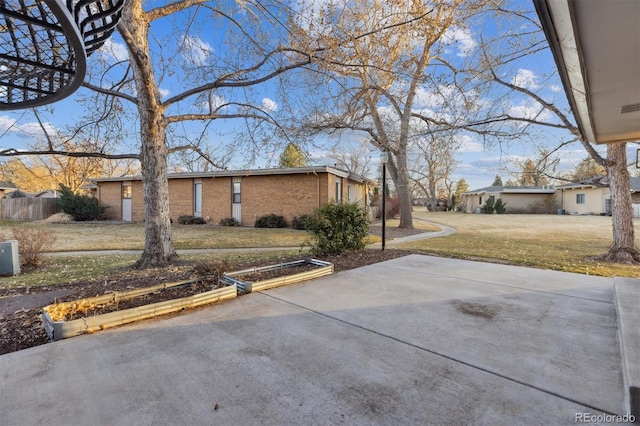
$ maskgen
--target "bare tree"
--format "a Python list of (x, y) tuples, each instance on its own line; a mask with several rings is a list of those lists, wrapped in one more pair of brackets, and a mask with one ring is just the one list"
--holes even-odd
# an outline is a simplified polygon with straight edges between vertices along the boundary
[(606, 168), (600, 164), (599, 164), (590, 156), (588, 156), (579, 163), (576, 167), (571, 177), (571, 181), (576, 182), (586, 181), (591, 179), (598, 178), (604, 178), (607, 174)]
[[(478, 52), (482, 57), (483, 68), (469, 70), (477, 79), (492, 90), (504, 90), (502, 98), (494, 99), (493, 108), (487, 108), (485, 119), (471, 124), (466, 129), (476, 129), (480, 134), (493, 136), (504, 132), (505, 126), (511, 125), (510, 129), (519, 135), (525, 135), (539, 128), (549, 129), (565, 134), (565, 139), (548, 152), (556, 152), (568, 144), (579, 142), (596, 163), (606, 168), (611, 192), (613, 223), (613, 243), (609, 250), (602, 258), (609, 261), (640, 263), (640, 255), (635, 246), (632, 208), (626, 154), (626, 143), (607, 145), (607, 158), (603, 158), (591, 144), (584, 140), (578, 127), (574, 122), (566, 100), (554, 99), (543, 94), (543, 89), (551, 86), (555, 82), (559, 87), (558, 78), (547, 77), (542, 85), (533, 73), (521, 67), (515, 74), (510, 67), (520, 58), (529, 57), (549, 49), (538, 21), (532, 11), (528, 12), (500, 9), (501, 15), (522, 22), (522, 28), (529, 28), (516, 35), (508, 34), (504, 36), (514, 38), (510, 45), (515, 47), (509, 50), (489, 49), (490, 43), (482, 43)], [(513, 103), (507, 102), (514, 96), (528, 100), (527, 108), (509, 108)]]
[(416, 141), (415, 145), (417, 153), (413, 165), (409, 168), (410, 178), (427, 198), (431, 210), (436, 212), (438, 199), (441, 198), (440, 191), (444, 188), (449, 199), (451, 192), (451, 183), (448, 177), (452, 174), (457, 163), (453, 155), (457, 147), (455, 139), (451, 134), (448, 138), (444, 133), (437, 135), (432, 133), (428, 133)]
[(537, 157), (533, 159), (529, 158), (522, 159), (514, 158), (510, 161), (516, 166), (517, 171), (512, 174), (518, 185), (532, 187), (550, 185), (555, 179), (557, 167), (560, 161), (559, 157), (552, 155), (552, 151), (542, 148), (539, 152)]
[(0, 156), (8, 157), (12, 159), (4, 164), (1, 170), (5, 178), (19, 184), (22, 189), (32, 192), (51, 189), (58, 189), (61, 184), (75, 192), (91, 178), (105, 175), (130, 174), (138, 169), (137, 164), (138, 156), (134, 154), (119, 154), (113, 155), (106, 153), (114, 149), (114, 145), (108, 141), (102, 141), (87, 139), (91, 135), (86, 135), (81, 132), (76, 132), (70, 137), (65, 137), (61, 131), (53, 129), (43, 121), (40, 112), (34, 109), (33, 113), (40, 131), (37, 135), (32, 135), (34, 140), (27, 149), (15, 149), (9, 148), (0, 150)]
[(372, 157), (371, 147), (369, 143), (365, 141), (361, 141), (354, 144), (340, 144), (333, 146), (327, 156), (328, 160), (333, 161), (336, 167), (362, 176), (367, 176), (370, 172)]
[(327, 96), (317, 100), (321, 106), (310, 114), (305, 124), (318, 131), (347, 131), (364, 133), (376, 147), (390, 154), (388, 169), (395, 185), (400, 204), (400, 228), (413, 228), (408, 156), (410, 141), (420, 126), (415, 119), (416, 112), (426, 109), (422, 95), (426, 92), (436, 93), (441, 98), (446, 98), (435, 74), (446, 73), (450, 65), (446, 58), (457, 32), (464, 33), (466, 22), (484, 9), (490, 1), (457, 0), (433, 3), (392, 0), (383, 2), (372, 1), (332, 4), (320, 12), (326, 25), (320, 28), (300, 26), (298, 39), (307, 45), (313, 45), (317, 39), (337, 37), (349, 41), (329, 53), (323, 62), (316, 63), (315, 76), (326, 75), (332, 90), (324, 90)]
[[(209, 152), (199, 143), (210, 123), (215, 120), (236, 119), (252, 124), (246, 134), (253, 144), (262, 145), (265, 138), (259, 139), (261, 123), (275, 123), (272, 114), (275, 108), (275, 101), (256, 98), (251, 88), (277, 78), (287, 72), (311, 62), (310, 52), (302, 52), (284, 46), (288, 35), (285, 25), (289, 20), (292, 10), (276, 0), (272, 2), (246, 0), (224, 4), (199, 0), (181, 0), (164, 4), (144, 3), (140, 0), (126, 1), (118, 29), (127, 49), (120, 49), (113, 43), (107, 43), (99, 62), (95, 62), (83, 87), (92, 90), (84, 95), (91, 106), (85, 123), (81, 127), (103, 135), (112, 131), (124, 141), (128, 123), (133, 120), (139, 148), (131, 154), (112, 154), (101, 151), (74, 152), (54, 149), (40, 150), (32, 154), (58, 154), (108, 158), (136, 158), (140, 160), (144, 193), (145, 248), (135, 267), (163, 266), (177, 258), (172, 241), (169, 212), (167, 175), (169, 167), (168, 157), (171, 153), (192, 150), (205, 159)], [(202, 134), (180, 140), (171, 137), (186, 123), (201, 123)], [(219, 45), (213, 46), (204, 41), (203, 35), (213, 36), (219, 40)]]

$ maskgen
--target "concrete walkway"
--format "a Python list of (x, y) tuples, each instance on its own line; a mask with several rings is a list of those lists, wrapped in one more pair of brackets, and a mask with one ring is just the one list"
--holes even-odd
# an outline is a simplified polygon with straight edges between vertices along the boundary
[(57, 342), (0, 357), (0, 423), (4, 425), (147, 425), (203, 424), (248, 425), (348, 424), (353, 425), (454, 425), (575, 424), (576, 416), (625, 414), (621, 356), (618, 343), (612, 279), (566, 273), (418, 255), (412, 255), (307, 282), (253, 294), (210, 307)]

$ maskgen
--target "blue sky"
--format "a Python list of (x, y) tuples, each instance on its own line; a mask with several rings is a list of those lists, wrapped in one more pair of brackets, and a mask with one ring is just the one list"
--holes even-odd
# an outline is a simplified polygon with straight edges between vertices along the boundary
[[(218, 42), (230, 29), (224, 26), (207, 25), (195, 28), (186, 36), (176, 37), (175, 29), (188, 22), (189, 16), (184, 16), (179, 20), (153, 27), (155, 38), (151, 48), (159, 52), (162, 48), (166, 60), (175, 62), (175, 69), (160, 76), (160, 91), (165, 99), (174, 95), (184, 88), (185, 81), (180, 72), (180, 65), (208, 66), (217, 61), (227, 60), (230, 47)], [(536, 157), (536, 151), (533, 145), (543, 142), (552, 147), (567, 136), (539, 129), (527, 140), (509, 144), (486, 146), (477, 137), (466, 135), (459, 138), (460, 147), (456, 153), (456, 159), (459, 163), (451, 179), (455, 181), (463, 177), (472, 189), (490, 185), (498, 174), (505, 181), (511, 177), (508, 171), (513, 171), (512, 158)], [(551, 54), (547, 51), (517, 62), (505, 78), (525, 87), (544, 92), (566, 107), (566, 98), (560, 86)], [(0, 148), (24, 148), (36, 138), (41, 138), (41, 133), (32, 113), (27, 111), (0, 112)], [(87, 112), (77, 99), (87, 90), (82, 88), (78, 93), (42, 111), (47, 127), (53, 130), (72, 125)], [(448, 34), (452, 58), (462, 58), (475, 49), (483, 33), (494, 31), (489, 25), (465, 28), (456, 27)], [(242, 95), (264, 111), (276, 116), (282, 112), (282, 88), (274, 80)], [(237, 148), (236, 135), (245, 129), (238, 121), (217, 121), (208, 127), (207, 139), (213, 144)], [(323, 136), (317, 137), (315, 147), (307, 147), (314, 163), (334, 164), (332, 160), (325, 157), (331, 144), (356, 144), (363, 139), (363, 135), (343, 134), (339, 139)], [(126, 59), (128, 54), (117, 33), (101, 50), (88, 59), (95, 64)], [(277, 163), (276, 152), (265, 150), (252, 162), (238, 152), (229, 164), (229, 168), (264, 167)], [(586, 157), (586, 153), (580, 144), (576, 143), (560, 151), (560, 170), (570, 170)], [(512, 114), (529, 115), (539, 108), (529, 100), (513, 98), (508, 108)], [(419, 92), (418, 105), (425, 110), (437, 111), (431, 93)], [(119, 149), (123, 152), (137, 152), (137, 137), (134, 125), (129, 134), (129, 145)], [(183, 135), (198, 134), (202, 128), (201, 123), (189, 123), (178, 129)], [(227, 94), (221, 90), (214, 102), (225, 103)], [(635, 158), (636, 144), (629, 144), (630, 161)], [(311, 0), (305, 0), (304, 5), (312, 12)], [(189, 109), (198, 110), (198, 103), (193, 101)], [(174, 56), (165, 56), (170, 50)], [(312, 96), (301, 92), (299, 96)]]

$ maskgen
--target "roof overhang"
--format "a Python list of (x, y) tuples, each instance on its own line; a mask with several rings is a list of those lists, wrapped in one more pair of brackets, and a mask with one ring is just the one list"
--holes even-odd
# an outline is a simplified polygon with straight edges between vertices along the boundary
[(550, 46), (572, 109), (583, 138), (589, 142), (599, 144), (640, 141), (640, 0), (603, 1), (599, 0), (534, 0), (535, 7)]
[[(341, 178), (345, 178), (360, 183), (364, 183), (368, 185), (377, 185), (376, 181), (364, 177), (350, 172), (327, 166), (307, 166), (309, 167), (285, 168), (252, 169), (248, 170), (230, 170), (210, 172), (200, 172), (178, 173), (168, 174), (168, 179), (183, 179), (227, 177), (269, 176), (280, 175), (313, 174), (324, 173), (332, 174)], [(108, 177), (91, 178), (91, 182), (95, 183), (100, 182), (116, 182), (123, 181), (142, 180), (142, 176), (138, 175), (134, 176)]]

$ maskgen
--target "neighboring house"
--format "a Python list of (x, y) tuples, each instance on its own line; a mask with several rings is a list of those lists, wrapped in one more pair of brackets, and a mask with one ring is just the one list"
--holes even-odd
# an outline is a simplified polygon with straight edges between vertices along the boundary
[(57, 190), (46, 190), (39, 192), (32, 195), (33, 197), (38, 198), (58, 198), (59, 194)]
[(591, 180), (581, 182), (562, 185), (557, 187), (558, 194), (563, 212), (567, 214), (586, 214), (590, 215), (611, 214), (610, 190), (604, 179), (589, 179)]
[(463, 211), (467, 213), (480, 213), (482, 207), (490, 197), (494, 200), (501, 199), (506, 206), (506, 213), (538, 213), (555, 211), (557, 208), (556, 189), (550, 186), (536, 187), (512, 186), (491, 186), (466, 192), (462, 194), (462, 199)]
[(17, 188), (13, 183), (2, 181), (0, 181), (0, 198), (1, 198), (8, 194), (17, 190)]
[[(168, 176), (170, 217), (175, 221), (181, 215), (191, 215), (205, 218), (209, 223), (216, 224), (222, 219), (232, 217), (243, 225), (253, 226), (258, 217), (268, 214), (282, 215), (290, 223), (295, 216), (311, 213), (331, 200), (358, 202), (365, 208), (368, 204), (369, 187), (375, 186), (375, 182), (349, 172), (326, 166), (309, 167), (171, 174)], [(108, 220), (139, 221), (144, 220), (143, 186), (140, 176), (96, 178), (90, 180), (97, 186), (93, 192), (100, 205), (109, 207), (106, 212)]]
[[(557, 212), (567, 214), (582, 215), (611, 215), (611, 196), (606, 177), (601, 177), (577, 183), (573, 183), (552, 187), (515, 187), (495, 186), (478, 189), (462, 194), (465, 213), (478, 213), (488, 198), (493, 197), (495, 202), (499, 197), (506, 205), (506, 213), (553, 213)], [(640, 177), (631, 177), (630, 182), (630, 188), (635, 217), (640, 217)]]
[[(599, 215), (604, 214), (609, 215), (612, 213), (611, 206), (611, 195), (606, 177), (602, 177), (582, 182), (563, 185), (557, 187), (558, 193), (558, 197), (561, 201), (562, 210), (567, 214), (590, 214)], [(633, 204), (640, 204), (640, 177), (632, 177), (630, 180), (630, 188)], [(639, 216), (637, 212), (633, 216)]]

